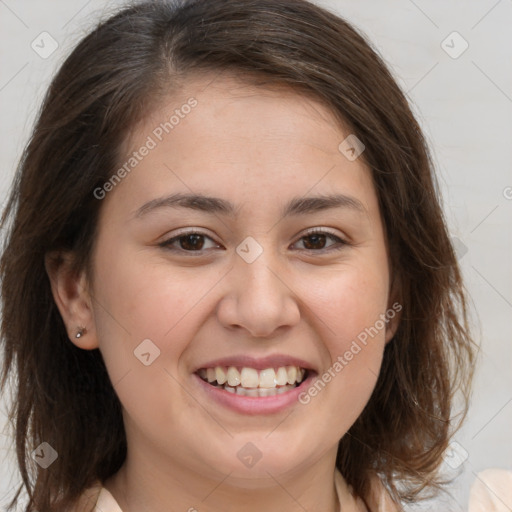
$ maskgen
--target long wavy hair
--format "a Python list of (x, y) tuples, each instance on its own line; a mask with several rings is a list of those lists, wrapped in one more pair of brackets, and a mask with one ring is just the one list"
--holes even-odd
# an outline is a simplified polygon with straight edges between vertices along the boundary
[[(280, 84), (308, 94), (327, 106), (367, 147), (362, 157), (371, 171), (387, 236), (396, 296), (403, 308), (396, 335), (386, 347), (377, 386), (363, 412), (340, 442), (336, 464), (357, 495), (364, 497), (369, 491), (369, 476), (377, 473), (397, 500), (413, 500), (442, 485), (439, 470), (443, 452), (467, 411), (469, 390), (474, 364), (474, 345), (469, 330), (465, 291), (440, 204), (439, 191), (427, 143), (405, 97), (380, 56), (363, 35), (343, 19), (305, 0), (163, 0), (140, 2), (124, 8), (98, 26), (78, 44), (60, 68), (47, 92), (31, 137), (21, 159), (1, 223), (6, 232), (0, 264), (3, 308), (1, 339), (4, 357), (0, 383), (2, 391), (12, 397), (9, 414), (22, 482), (8, 508), (13, 510), (24, 488), (29, 496), (25, 511), (65, 511), (96, 479), (102, 482), (119, 470), (125, 459), (127, 446), (120, 405), (99, 350), (81, 350), (71, 343), (53, 298), (44, 258), (55, 251), (74, 251), (77, 270), (89, 268), (101, 203), (92, 192), (107, 181), (119, 166), (119, 152), (130, 131), (159, 99), (194, 72), (227, 71), (259, 84)], [(34, 464), (30, 454), (42, 442), (48, 442), (59, 455), (47, 471)], [(454, 397), (461, 392), (463, 407), (454, 414)]]

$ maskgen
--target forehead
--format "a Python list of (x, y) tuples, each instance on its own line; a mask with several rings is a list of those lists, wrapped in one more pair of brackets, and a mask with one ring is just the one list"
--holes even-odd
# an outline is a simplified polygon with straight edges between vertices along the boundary
[[(283, 154), (287, 146), (297, 143), (321, 151), (338, 154), (338, 147), (332, 145), (332, 140), (325, 140), (326, 132), (337, 140), (347, 129), (334, 111), (308, 93), (283, 84), (261, 82), (257, 84), (242, 76), (204, 73), (193, 75), (186, 80), (181, 79), (179, 86), (153, 106), (141, 123), (137, 125), (128, 141), (128, 149), (136, 146), (138, 141), (150, 134), (155, 138), (158, 145), (162, 142), (169, 147), (175, 142), (175, 147), (185, 142), (189, 143), (213, 141), (226, 144), (225, 150), (245, 152), (256, 147), (267, 149), (273, 143), (281, 144)], [(272, 156), (279, 156), (277, 150)], [(234, 139), (237, 143), (231, 144)]]
[(289, 197), (306, 194), (310, 191), (322, 194), (357, 192), (363, 204), (368, 202), (368, 194), (373, 193), (371, 176), (362, 158), (350, 162), (340, 150), (340, 145), (350, 133), (331, 110), (321, 102), (285, 86), (255, 85), (231, 76), (207, 76), (188, 80), (161, 101), (132, 132), (125, 146), (120, 165), (141, 148), (151, 146), (126, 181), (136, 195), (148, 201), (171, 192), (191, 193), (200, 191), (219, 196), (219, 189), (234, 204), (250, 200), (263, 193), (270, 202), (288, 202)]

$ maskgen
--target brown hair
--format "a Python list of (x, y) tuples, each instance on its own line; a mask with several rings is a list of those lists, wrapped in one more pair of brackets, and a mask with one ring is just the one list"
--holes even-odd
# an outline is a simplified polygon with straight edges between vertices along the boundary
[[(82, 40), (60, 68), (47, 93), (30, 140), (19, 165), (14, 185), (1, 224), (9, 229), (1, 261), (3, 313), (1, 329), (4, 357), (1, 386), (5, 391), (10, 374), (15, 385), (10, 417), (15, 435), (18, 462), (23, 482), (8, 509), (13, 508), (24, 486), (30, 498), (25, 510), (64, 511), (96, 480), (104, 481), (122, 466), (126, 453), (126, 440), (120, 406), (99, 350), (81, 350), (71, 343), (53, 298), (44, 258), (57, 249), (75, 252), (77, 270), (89, 267), (101, 202), (93, 194), (117, 169), (118, 152), (130, 129), (143, 118), (151, 102), (171, 89), (178, 79), (197, 71), (228, 71), (305, 91), (328, 106), (366, 146), (363, 156), (372, 173), (387, 234), (397, 299), (403, 306), (400, 324), (393, 340), (386, 346), (381, 372), (370, 402), (339, 444), (337, 467), (362, 498), (368, 493), (369, 476), (378, 472), (396, 498), (412, 501), (422, 489), (436, 487), (441, 456), (456, 426), (451, 422), (455, 390), (462, 390), (465, 399), (461, 417), (465, 415), (474, 359), (461, 277), (440, 208), (433, 167), (425, 141), (406, 99), (378, 54), (364, 38), (344, 20), (304, 0), (198, 0), (145, 2), (121, 10)], [(35, 466), (29, 454), (44, 440), (59, 453), (49, 471)]]

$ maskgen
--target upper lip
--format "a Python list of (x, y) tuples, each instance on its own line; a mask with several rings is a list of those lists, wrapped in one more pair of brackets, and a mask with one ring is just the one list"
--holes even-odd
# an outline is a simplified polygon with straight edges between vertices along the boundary
[(220, 367), (230, 367), (230, 366), (242, 368), (243, 367), (253, 368), (258, 370), (262, 370), (270, 368), (275, 368), (287, 366), (295, 366), (309, 370), (314, 370), (311, 364), (301, 359), (283, 354), (277, 354), (259, 358), (244, 355), (221, 358), (203, 363), (194, 370), (194, 373), (201, 369)]

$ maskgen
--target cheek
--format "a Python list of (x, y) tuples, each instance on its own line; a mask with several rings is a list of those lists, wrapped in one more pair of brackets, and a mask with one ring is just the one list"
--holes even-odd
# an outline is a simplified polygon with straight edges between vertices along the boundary
[(368, 401), (375, 386), (380, 369), (385, 343), (386, 322), (381, 319), (386, 317), (386, 311), (388, 300), (388, 276), (384, 269), (385, 258), (383, 264), (348, 266), (322, 281), (317, 281), (309, 287), (311, 298), (309, 304), (317, 320), (315, 329), (322, 333), (321, 339), (322, 349), (327, 352), (326, 363), (316, 388), (309, 390), (310, 397), (304, 396), (304, 403), (311, 399), (323, 404), (325, 414), (341, 432), (345, 432), (360, 414)]
[(194, 326), (191, 317), (200, 313), (200, 299), (213, 284), (214, 278), (210, 285), (199, 275), (188, 272), (173, 271), (171, 279), (168, 264), (151, 262), (142, 252), (124, 256), (121, 251), (117, 254), (107, 245), (105, 250), (97, 255), (95, 318), (100, 348), (113, 386), (128, 416), (141, 425), (165, 424), (172, 428), (180, 416), (171, 412), (193, 404), (189, 403), (180, 383), (177, 369), (180, 357), (193, 334)]
[[(361, 262), (356, 265), (349, 265), (334, 271), (320, 280), (316, 279), (309, 282), (306, 287), (311, 298), (309, 304), (318, 318), (322, 320), (324, 326), (322, 330), (325, 334), (324, 341), (332, 355), (339, 355), (350, 347), (350, 342), (369, 329), (379, 320), (381, 314), (385, 314), (388, 301), (389, 285), (388, 276), (384, 266), (386, 260), (381, 264), (372, 265)], [(372, 337), (379, 338), (384, 336), (384, 329), (379, 321), (379, 333)]]
[(204, 312), (205, 305), (208, 301), (208, 294), (222, 277), (223, 273), (211, 268), (188, 267), (172, 268), (164, 258), (155, 259), (148, 257), (147, 250), (135, 251), (115, 251), (115, 244), (105, 245), (103, 250), (96, 256), (95, 291), (98, 299), (95, 303), (95, 318), (102, 351), (109, 352), (118, 367), (121, 354), (130, 363), (139, 344), (147, 339), (151, 340), (166, 357), (166, 362), (170, 370), (174, 368), (178, 358), (185, 348), (188, 340), (192, 339)]

